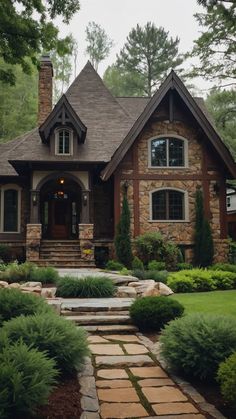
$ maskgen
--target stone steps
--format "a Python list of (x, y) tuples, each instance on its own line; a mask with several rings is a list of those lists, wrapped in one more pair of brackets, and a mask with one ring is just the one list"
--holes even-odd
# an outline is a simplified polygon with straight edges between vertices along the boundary
[(78, 260), (77, 261), (73, 260), (65, 260), (61, 258), (57, 260), (45, 259), (40, 258), (38, 262), (37, 260), (37, 265), (45, 267), (46, 266), (51, 266), (57, 268), (67, 268), (65, 267), (72, 268), (93, 268), (96, 266), (95, 265), (94, 261)]
[(124, 311), (128, 311), (130, 307), (134, 300), (130, 298), (89, 298), (72, 299), (68, 298), (68, 299), (64, 298), (62, 302), (62, 311), (71, 313), (92, 312), (96, 311), (101, 312), (111, 312)]
[[(90, 311), (89, 310), (89, 315), (94, 316), (105, 316), (103, 315), (110, 316), (129, 316), (129, 311), (117, 311), (111, 310), (113, 311)], [(88, 312), (86, 311), (80, 311), (82, 312), (74, 311), (62, 310), (61, 312), (61, 316), (62, 315), (68, 318), (68, 317), (83, 316), (87, 316), (88, 314)]]
[(87, 315), (63, 316), (68, 320), (73, 321), (75, 324), (80, 325), (100, 325), (113, 324), (111, 325), (129, 324), (131, 321), (129, 315), (91, 315), (89, 314)]
[(130, 324), (128, 325), (85, 325), (83, 326), (86, 331), (91, 334), (95, 334), (100, 333), (110, 335), (108, 334), (120, 333), (118, 334), (134, 333), (138, 332), (138, 330), (134, 325)]

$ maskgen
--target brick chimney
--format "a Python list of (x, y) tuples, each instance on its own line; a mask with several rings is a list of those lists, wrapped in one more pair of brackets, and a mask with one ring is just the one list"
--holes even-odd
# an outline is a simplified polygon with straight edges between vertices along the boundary
[(50, 113), (52, 109), (52, 101), (53, 79), (53, 68), (51, 60), (49, 55), (43, 55), (40, 60), (39, 78), (38, 89), (38, 124), (39, 126), (43, 123)]

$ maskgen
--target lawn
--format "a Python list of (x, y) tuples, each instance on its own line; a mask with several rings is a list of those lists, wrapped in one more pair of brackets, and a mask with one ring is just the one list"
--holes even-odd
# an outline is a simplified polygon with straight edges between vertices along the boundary
[(184, 305), (186, 314), (197, 312), (219, 314), (232, 315), (236, 317), (236, 290), (228, 290), (226, 291), (221, 291), (203, 292), (195, 293), (175, 294), (171, 297), (177, 300)]

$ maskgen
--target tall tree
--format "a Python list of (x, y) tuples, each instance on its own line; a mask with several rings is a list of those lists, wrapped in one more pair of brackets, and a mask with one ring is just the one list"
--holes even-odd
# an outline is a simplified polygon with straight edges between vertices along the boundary
[(0, 79), (11, 84), (15, 84), (16, 76), (14, 69), (11, 65), (20, 64), (24, 72), (28, 74), (32, 71), (31, 63), (36, 64), (38, 55), (44, 50), (50, 51), (57, 46), (58, 36), (58, 30), (52, 22), (58, 16), (62, 17), (64, 22), (68, 23), (73, 14), (79, 10), (79, 0), (69, 0), (65, 1), (59, 0), (52, 0), (48, 1), (44, 0), (0, 0), (0, 56), (9, 66), (5, 69), (1, 69), (0, 74)]
[(142, 76), (137, 73), (133, 74), (130, 72), (123, 71), (115, 63), (107, 68), (104, 74), (103, 79), (105, 84), (109, 89), (114, 96), (141, 96), (145, 95), (144, 87), (145, 81)]
[(93, 66), (97, 70), (100, 63), (102, 61), (108, 56), (113, 45), (113, 40), (110, 39), (103, 28), (98, 24), (94, 22), (89, 22), (86, 28), (86, 38), (87, 44), (86, 52), (89, 56)]
[(197, 0), (205, 9), (205, 13), (197, 13), (195, 16), (203, 31), (199, 38), (194, 43), (194, 47), (191, 54), (192, 57), (198, 57), (200, 61), (200, 65), (194, 65), (190, 75), (194, 77), (197, 76), (201, 76), (211, 81), (219, 81), (223, 84), (236, 83), (236, 4), (235, 0)]
[(195, 245), (194, 249), (195, 263), (198, 266), (202, 267), (206, 267), (212, 264), (213, 260), (214, 252), (213, 241), (211, 229), (209, 222), (206, 218), (204, 212), (203, 199), (203, 195), (202, 190), (198, 188), (196, 191), (195, 200)]
[(130, 213), (127, 196), (126, 192), (124, 190), (123, 199), (122, 210), (120, 220), (117, 226), (116, 231), (115, 244), (116, 254), (118, 261), (128, 268), (130, 268), (132, 264), (132, 258), (133, 260), (132, 253), (131, 245), (130, 226)]
[(179, 39), (177, 36), (174, 40), (162, 27), (156, 27), (154, 23), (149, 22), (142, 28), (138, 23), (135, 29), (134, 27), (128, 35), (127, 40), (123, 48), (120, 52), (117, 58), (117, 64), (122, 71), (133, 74), (133, 76), (143, 80), (143, 90), (144, 94), (151, 96), (157, 86), (166, 76), (169, 70), (178, 66), (183, 62), (183, 57), (179, 55), (178, 51), (179, 43)]

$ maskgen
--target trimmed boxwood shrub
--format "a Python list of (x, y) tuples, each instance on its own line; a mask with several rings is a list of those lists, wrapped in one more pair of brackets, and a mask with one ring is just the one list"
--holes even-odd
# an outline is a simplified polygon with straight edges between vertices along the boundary
[(180, 277), (171, 276), (167, 281), (168, 286), (172, 289), (173, 292), (178, 293), (189, 293), (194, 291), (194, 282), (192, 278), (184, 277)]
[(37, 268), (33, 270), (30, 276), (30, 280), (33, 281), (40, 282), (43, 284), (49, 284), (56, 283), (59, 278), (59, 274), (58, 274), (57, 270), (52, 267), (43, 267), (41, 268)]
[(171, 320), (181, 316), (184, 312), (184, 308), (178, 301), (169, 299), (166, 297), (145, 297), (137, 300), (131, 305), (130, 310), (130, 315), (133, 322), (140, 330), (145, 331), (158, 331), (167, 323)]
[(121, 263), (115, 260), (109, 260), (106, 265), (106, 269), (112, 271), (119, 271), (123, 269), (124, 267), (125, 266)]
[(39, 313), (53, 313), (52, 308), (42, 299), (32, 294), (26, 294), (17, 289), (13, 289), (7, 288), (9, 289), (0, 289), (0, 326), (2, 322), (21, 315), (21, 314), (25, 315), (29, 315)]
[(48, 396), (56, 383), (58, 372), (55, 367), (55, 360), (47, 358), (46, 354), (41, 352), (36, 349), (27, 347), (23, 342), (18, 342), (14, 344), (5, 346), (0, 353), (0, 418), (22, 418), (35, 413), (36, 408), (47, 403)]
[(158, 261), (154, 260), (153, 260), (148, 263), (148, 270), (153, 271), (158, 270), (156, 271), (165, 270), (166, 266), (165, 262)]
[(78, 279), (68, 276), (66, 276), (61, 279), (58, 282), (57, 290), (56, 294), (58, 297), (71, 298), (95, 298), (112, 297), (115, 293), (116, 289), (113, 282), (110, 278), (104, 277), (94, 277), (90, 276)]
[(48, 356), (56, 361), (57, 368), (64, 373), (70, 373), (80, 368), (83, 362), (84, 358), (88, 353), (88, 348), (85, 329), (81, 328), (76, 328), (74, 324), (63, 318), (56, 315), (50, 315), (40, 314), (42, 315), (25, 316), (21, 316), (4, 323), (2, 331), (10, 342), (14, 342), (21, 340), (29, 346), (32, 346), (42, 351), (47, 351)]
[(235, 406), (236, 406), (236, 352), (235, 352), (231, 355), (224, 361), (220, 364), (217, 375), (217, 380), (220, 384), (221, 392), (224, 399), (226, 401), (230, 403)]
[(176, 370), (188, 376), (194, 376), (206, 380), (214, 379), (219, 365), (222, 361), (236, 350), (236, 320), (232, 317), (228, 316), (200, 314), (192, 314), (171, 322), (165, 328), (161, 336), (162, 350), (162, 354), (173, 370)]

